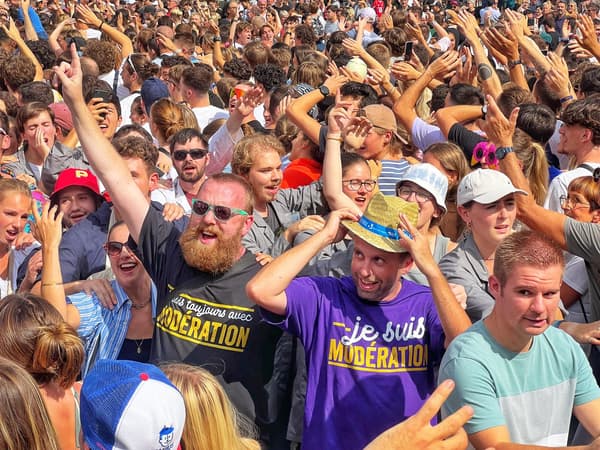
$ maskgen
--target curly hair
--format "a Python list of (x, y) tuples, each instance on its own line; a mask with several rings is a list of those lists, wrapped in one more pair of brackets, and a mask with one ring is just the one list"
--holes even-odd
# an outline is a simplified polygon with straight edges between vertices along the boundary
[(39, 40), (35, 41), (29, 40), (25, 42), (31, 51), (32, 51), (44, 70), (51, 69), (56, 65), (56, 57), (49, 44), (47, 40)]
[(264, 87), (265, 91), (269, 91), (275, 87), (281, 85), (286, 84), (287, 80), (287, 76), (281, 68), (275, 65), (266, 63), (258, 65), (254, 68), (253, 75), (257, 83), (261, 83)]
[(137, 158), (143, 161), (147, 172), (148, 177), (155, 172), (155, 169), (159, 154), (157, 148), (151, 143), (140, 137), (131, 136), (116, 140), (113, 140), (113, 144), (118, 154), (123, 158)]
[(83, 52), (83, 56), (89, 57), (97, 62), (100, 74), (104, 74), (108, 73), (116, 67), (117, 59), (117, 49), (113, 43), (106, 41), (89, 40)]
[(600, 145), (600, 108), (599, 104), (600, 100), (600, 94), (595, 94), (582, 100), (579, 100), (569, 104), (562, 114), (561, 119), (566, 125), (579, 125), (592, 131), (592, 143), (595, 145)]
[(14, 55), (5, 61), (0, 70), (0, 73), (6, 86), (12, 91), (16, 91), (18, 87), (26, 83), (33, 81), (35, 77), (35, 66), (30, 60), (23, 56), (19, 55)]
[(252, 75), (252, 70), (249, 64), (245, 61), (239, 58), (234, 57), (229, 61), (225, 62), (223, 66), (223, 70), (224, 76), (229, 76), (234, 78), (238, 80), (249, 80)]

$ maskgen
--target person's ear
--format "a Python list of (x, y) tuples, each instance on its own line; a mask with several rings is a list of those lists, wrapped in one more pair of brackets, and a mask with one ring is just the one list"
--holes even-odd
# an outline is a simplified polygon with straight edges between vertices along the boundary
[(470, 226), (471, 221), (470, 217), (470, 213), (469, 209), (468, 209), (463, 206), (457, 206), (457, 211), (462, 220), (469, 226)]
[(596, 209), (596, 210), (591, 211), (592, 220), (590, 221), (593, 223), (600, 223), (600, 209)]
[(159, 178), (158, 173), (154, 172), (150, 175), (149, 180), (149, 188), (150, 192), (155, 191), (153, 190), (158, 189), (159, 185)]
[(492, 275), (490, 275), (488, 282), (488, 289), (489, 291), (496, 300), (500, 297), (501, 290), (501, 286), (500, 282), (496, 276)]

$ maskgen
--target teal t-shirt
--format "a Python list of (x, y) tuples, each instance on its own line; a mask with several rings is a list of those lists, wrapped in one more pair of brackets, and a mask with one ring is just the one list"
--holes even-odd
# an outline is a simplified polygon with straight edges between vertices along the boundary
[(465, 426), (466, 433), (471, 434), (498, 426), (507, 426), (513, 443), (555, 446), (566, 445), (573, 406), (584, 404), (600, 397), (600, 393), (587, 360), (579, 345), (567, 334), (551, 326), (542, 334), (533, 338), (533, 344), (528, 352), (514, 353), (499, 345), (489, 333), (483, 321), (479, 321), (461, 335), (454, 339), (443, 357), (438, 380), (453, 379), (457, 386), (442, 408), (442, 415), (446, 417), (464, 405), (471, 405), (474, 409), (474, 416)]

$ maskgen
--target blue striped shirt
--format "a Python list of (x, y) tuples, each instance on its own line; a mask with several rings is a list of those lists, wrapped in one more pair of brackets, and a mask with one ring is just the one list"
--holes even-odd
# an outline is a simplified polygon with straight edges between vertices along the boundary
[(379, 190), (385, 195), (394, 196), (396, 195), (396, 183), (402, 179), (410, 164), (404, 159), (398, 160), (381, 160), (381, 173), (378, 179)]
[[(117, 300), (115, 307), (111, 310), (103, 307), (96, 295), (87, 295), (84, 291), (67, 297), (67, 302), (72, 304), (78, 309), (80, 316), (80, 324), (77, 331), (84, 343), (86, 356), (82, 370), (82, 374), (84, 378), (96, 361), (100, 359), (116, 359), (119, 354), (127, 333), (131, 316), (131, 301), (118, 282), (114, 279), (111, 283)], [(151, 288), (152, 319), (156, 317), (157, 290), (153, 282)]]

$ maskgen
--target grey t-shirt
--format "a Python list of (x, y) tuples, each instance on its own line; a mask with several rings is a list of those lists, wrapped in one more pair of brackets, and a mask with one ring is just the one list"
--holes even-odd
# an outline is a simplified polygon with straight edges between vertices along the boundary
[(580, 222), (567, 218), (564, 231), (567, 245), (567, 250), (573, 254), (582, 257), (586, 263), (586, 269), (588, 277), (592, 316), (589, 321), (600, 320), (600, 225), (593, 223), (588, 223)]

